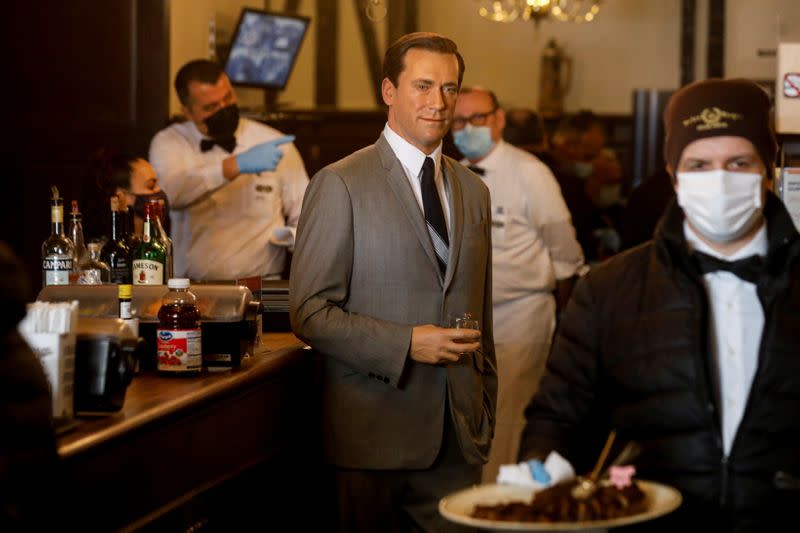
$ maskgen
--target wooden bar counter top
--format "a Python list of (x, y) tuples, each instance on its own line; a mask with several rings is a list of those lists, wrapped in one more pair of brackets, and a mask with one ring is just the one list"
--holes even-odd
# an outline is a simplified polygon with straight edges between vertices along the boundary
[[(60, 436), (57, 442), (64, 478), (66, 519), (89, 530), (116, 531), (197, 530), (251, 526), (261, 512), (285, 512), (293, 504), (288, 494), (311, 490), (315, 483), (308, 476), (318, 469), (318, 405), (316, 399), (316, 367), (311, 353), (292, 333), (264, 333), (255, 355), (244, 359), (239, 368), (212, 372), (205, 370), (198, 376), (162, 376), (154, 371), (137, 374), (127, 389), (122, 411), (102, 418), (80, 418), (76, 427)], [(255, 515), (249, 502), (254, 484), (263, 487), (256, 493), (262, 506)]]

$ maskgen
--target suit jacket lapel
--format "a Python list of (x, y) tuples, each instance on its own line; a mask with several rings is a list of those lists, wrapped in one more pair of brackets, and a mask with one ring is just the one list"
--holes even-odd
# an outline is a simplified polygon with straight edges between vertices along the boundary
[(405, 171), (385, 138), (381, 135), (375, 145), (384, 168), (387, 172), (387, 181), (403, 208), (416, 235), (437, 273), (440, 272), (438, 261), (430, 238), (424, 216), (406, 176)]
[(451, 236), (450, 240), (449, 257), (444, 284), (444, 290), (446, 291), (452, 281), (458, 262), (460, 251), (463, 232), (464, 221), (463, 204), (463, 192), (455, 170), (450, 160), (443, 155), (442, 158), (442, 168), (448, 183), (451, 228), (450, 232)]

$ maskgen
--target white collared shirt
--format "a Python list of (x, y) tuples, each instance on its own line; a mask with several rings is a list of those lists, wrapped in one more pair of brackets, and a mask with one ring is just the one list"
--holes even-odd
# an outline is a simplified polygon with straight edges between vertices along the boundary
[[(764, 324), (764, 312), (757, 294), (756, 285), (741, 279), (731, 272), (719, 271), (702, 275), (709, 299), (711, 346), (716, 365), (719, 388), (719, 404), (721, 415), (723, 448), (725, 455), (729, 454), (739, 425), (742, 418), (758, 363), (759, 350)], [(768, 247), (766, 224), (759, 230), (750, 242), (730, 256), (725, 256), (714, 250), (700, 239), (685, 221), (684, 232), (690, 250), (696, 250), (723, 260), (732, 261), (755, 255), (765, 256)]]
[[(284, 155), (275, 171), (241, 175), (229, 182), (222, 174), (222, 162), (231, 155), (217, 145), (207, 152), (201, 152), (200, 143), (204, 137), (192, 121), (173, 124), (157, 133), (151, 143), (149, 158), (158, 175), (159, 184), (166, 193), (170, 203), (175, 276), (211, 280), (234, 279), (252, 276), (267, 276), (282, 273), (287, 249), (277, 243), (272, 233), (285, 227), (296, 228), (300, 214), (304, 193), (309, 180), (300, 154), (291, 142), (281, 146)], [(258, 144), (276, 139), (284, 134), (264, 124), (241, 118), (236, 133), (237, 144), (233, 154), (239, 154)]]
[(387, 123), (384, 128), (383, 134), (402, 166), (423, 214), (424, 210), (421, 189), (421, 176), (422, 166), (426, 157), (432, 157), (435, 167), (435, 182), (441, 202), (449, 234), (451, 229), (448, 193), (448, 185), (443, 175), (441, 163), (442, 143), (428, 156), (407, 141), (391, 129)]
[[(475, 164), (484, 169), (483, 181), (490, 190), (492, 209), (492, 241), (493, 299), (495, 304), (508, 302), (533, 293), (549, 293), (557, 286), (555, 282), (583, 272), (584, 256), (558, 183), (549, 168), (533, 155), (500, 139), (486, 156)], [(469, 160), (463, 159), (462, 164), (469, 165)]]

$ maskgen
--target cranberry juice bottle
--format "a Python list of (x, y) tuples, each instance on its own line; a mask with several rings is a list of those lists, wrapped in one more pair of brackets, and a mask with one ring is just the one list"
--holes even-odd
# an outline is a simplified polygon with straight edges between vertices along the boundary
[(174, 374), (196, 374), (202, 370), (201, 332), (200, 323), (200, 312), (196, 305), (196, 299), (189, 289), (189, 280), (185, 278), (173, 278), (168, 281), (169, 291), (162, 300), (162, 305), (158, 313), (159, 324), (157, 330), (157, 367), (160, 372)]

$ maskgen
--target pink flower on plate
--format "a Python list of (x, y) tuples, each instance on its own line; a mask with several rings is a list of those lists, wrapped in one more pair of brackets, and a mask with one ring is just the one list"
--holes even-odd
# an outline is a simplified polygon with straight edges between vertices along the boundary
[(609, 473), (610, 482), (618, 489), (622, 489), (631, 485), (633, 476), (635, 475), (636, 471), (635, 467), (631, 465), (625, 465), (621, 466), (611, 466)]

